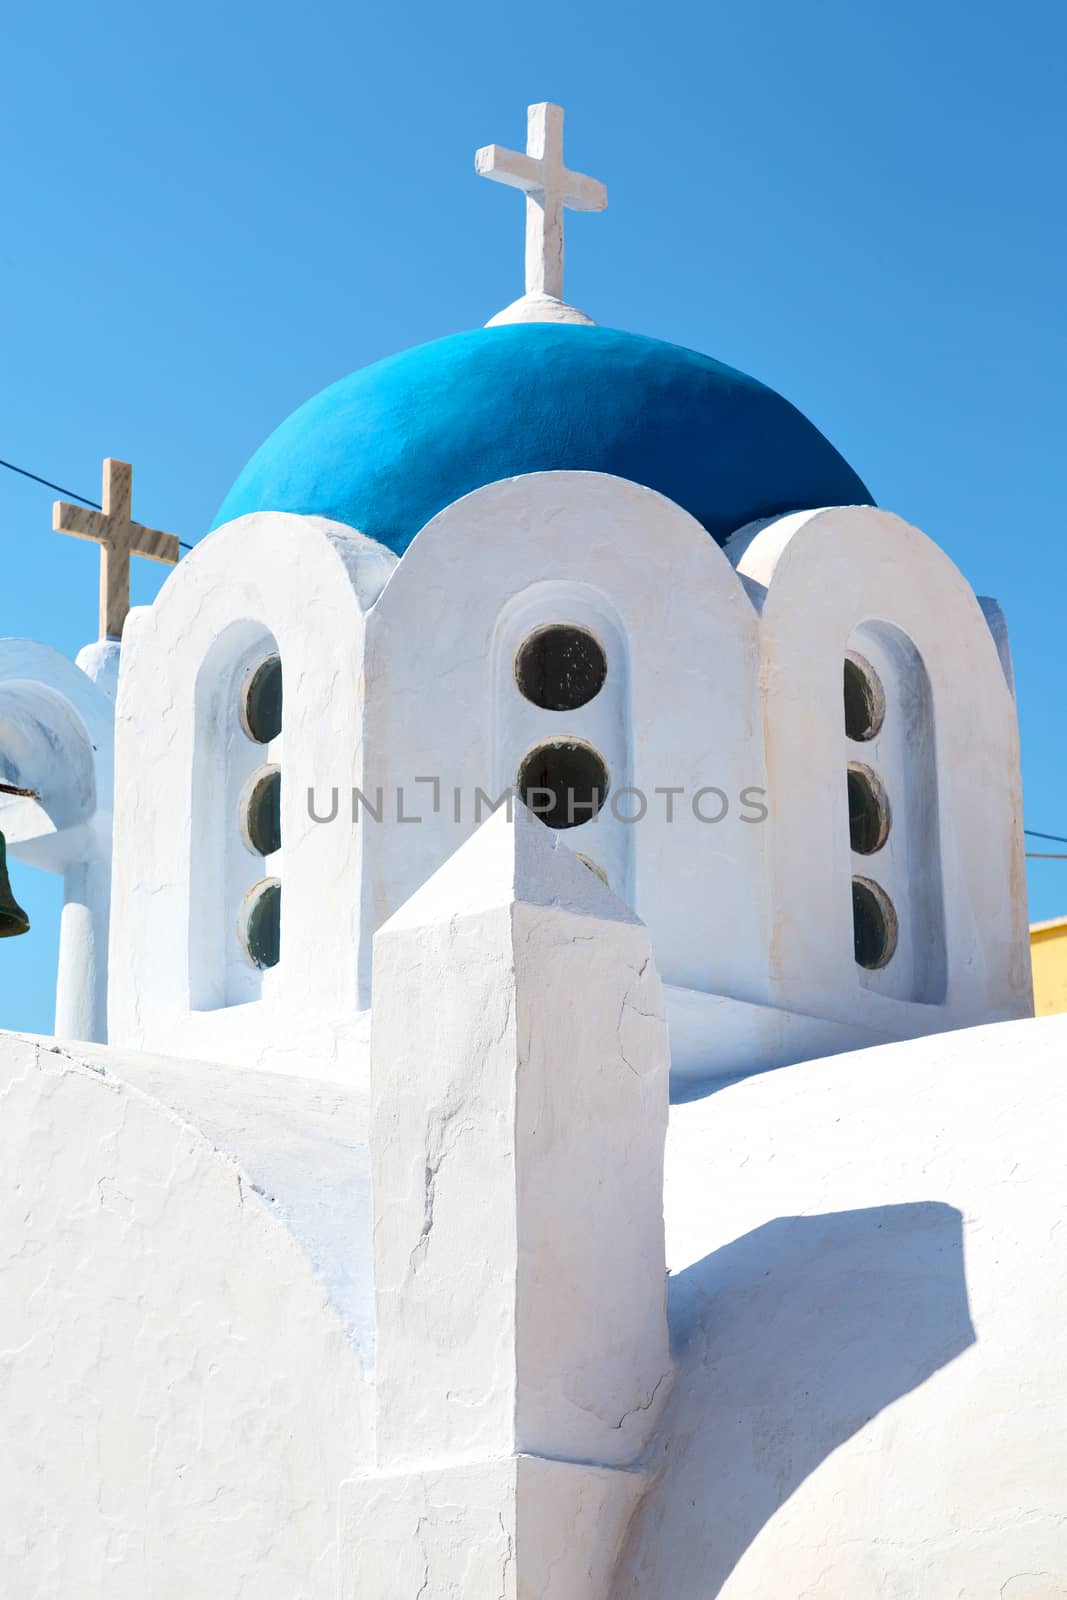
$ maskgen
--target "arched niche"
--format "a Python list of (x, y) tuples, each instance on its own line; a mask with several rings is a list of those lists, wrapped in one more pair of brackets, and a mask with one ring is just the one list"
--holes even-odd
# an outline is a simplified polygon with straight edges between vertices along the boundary
[(260, 622), (244, 619), (232, 623), (212, 642), (196, 676), (192, 783), (193, 821), (190, 858), (189, 975), (191, 1008), (200, 1012), (261, 999), (266, 985), (279, 982), (278, 962), (268, 966), (258, 963), (248, 941), (248, 921), (265, 884), (281, 870), (282, 847), (270, 851), (254, 838), (248, 824), (257, 789), (276, 771), (281, 779), (284, 724), (276, 714), (269, 729), (248, 714), (258, 681), (272, 671), (284, 682), (284, 664), (275, 634)]
[[(216, 529), (174, 570), (152, 606), (133, 612), (126, 627), (118, 700), (116, 885), (111, 996), (114, 1042), (241, 1064), (282, 1065), (286, 1070), (320, 1076), (351, 1071), (343, 1040), (358, 1013), (360, 838), (342, 816), (330, 827), (312, 820), (308, 791), (346, 790), (363, 780), (363, 635), (366, 614), (396, 559), (357, 533), (319, 518), (262, 512)], [(256, 881), (272, 878), (284, 856), (280, 962), (272, 970), (256, 971), (240, 945), (243, 898)], [(251, 739), (241, 719), (248, 674), (275, 650), (284, 667), (284, 733), (278, 742)], [(249, 848), (241, 833), (249, 781), (261, 768), (281, 769), (279, 862)]]
[[(595, 473), (554, 470), (490, 484), (445, 509), (416, 535), (367, 621), (368, 775), (387, 801), (382, 822), (366, 825), (374, 846), (364, 890), (363, 921), (376, 928), (448, 859), (478, 825), (473, 801), (479, 790), (495, 798), (511, 777), (523, 738), (537, 739), (542, 722), (509, 699), (512, 651), (525, 627), (576, 620), (603, 634), (617, 670), (596, 699), (572, 715), (543, 712), (543, 727), (609, 745), (628, 795), (619, 808), (644, 818), (619, 824), (610, 809), (597, 823), (574, 828), (567, 843), (606, 869), (652, 932), (658, 967), (668, 985), (759, 999), (766, 993), (766, 914), (761, 829), (741, 820), (741, 791), (765, 786), (758, 690), (759, 647), (757, 612), (722, 551), (694, 519), (663, 496), (625, 480)], [(728, 796), (728, 812), (718, 823), (698, 817), (692, 798), (711, 786)], [(398, 820), (394, 796), (401, 786), (419, 823)], [(365, 945), (362, 991), (369, 999), (370, 953)], [(703, 814), (714, 819), (721, 807), (704, 796)]]
[(847, 782), (870, 795), (881, 814), (881, 826), (852, 853), (853, 876), (875, 881), (890, 909), (892, 955), (880, 965), (856, 965), (856, 979), (865, 989), (897, 999), (939, 1006), (945, 1002), (947, 974), (941, 829), (933, 692), (925, 662), (913, 640), (898, 625), (871, 618), (852, 630), (842, 666), (851, 684), (853, 672), (871, 681), (876, 714), (868, 729), (850, 729), (847, 705), (843, 710)]
[(63, 871), (71, 854), (71, 833), (90, 824), (97, 810), (96, 765), (91, 737), (80, 715), (65, 695), (39, 680), (0, 680), (0, 782), (37, 792), (39, 800), (0, 797), (2, 824), (10, 849), (22, 859), (46, 870)]
[(55, 1032), (61, 1037), (102, 1042), (107, 1038), (107, 973), (110, 893), (113, 765), (113, 704), (108, 694), (76, 664), (49, 647), (29, 640), (0, 640), (0, 782), (33, 791), (40, 799), (0, 796), (0, 824), (12, 859), (63, 877), (63, 891), (56, 990)]
[[(773, 776), (769, 827), (773, 897), (772, 971), (778, 1004), (883, 1029), (889, 1037), (1027, 1013), (1031, 1004), (1023, 858), (1018, 743), (1014, 699), (987, 619), (962, 575), (931, 540), (900, 518), (872, 508), (837, 508), (785, 517), (757, 531), (739, 559), (739, 571), (761, 600), (763, 710), (768, 767)], [(876, 759), (895, 817), (883, 859), (899, 898), (900, 933), (893, 962), (871, 972), (857, 972), (851, 880), (858, 875), (878, 881), (872, 858), (859, 858), (850, 846), (848, 762), (867, 762), (872, 747), (849, 739), (844, 726), (843, 667), (850, 649), (877, 663), (890, 706)]]

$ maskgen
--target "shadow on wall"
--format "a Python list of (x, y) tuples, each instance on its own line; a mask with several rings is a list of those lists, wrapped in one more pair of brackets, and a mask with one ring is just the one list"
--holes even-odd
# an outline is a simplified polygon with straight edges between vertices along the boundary
[(976, 1341), (966, 1294), (961, 1214), (942, 1202), (919, 1202), (836, 1213), (778, 1218), (723, 1247), (669, 1280), (669, 1318), (678, 1376), (656, 1437), (665, 1455), (635, 1520), (618, 1571), (614, 1600), (671, 1593), (672, 1600), (712, 1600), (763, 1526), (823, 1460), (888, 1405), (919, 1386)]

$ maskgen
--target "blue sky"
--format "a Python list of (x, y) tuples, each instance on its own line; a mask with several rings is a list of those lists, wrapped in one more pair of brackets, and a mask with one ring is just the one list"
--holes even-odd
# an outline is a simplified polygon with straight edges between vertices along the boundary
[[(237, 0), (169, 6), (62, 4), (8, 7), (0, 65), (0, 122), (5, 201), (0, 236), (0, 456), (96, 498), (104, 454), (134, 462), (134, 515), (195, 541), (251, 451), (295, 405), (345, 372), (404, 346), (480, 323), (522, 290), (522, 200), (473, 174), (473, 149), (486, 142), (521, 145), (528, 101), (551, 98), (566, 106), (569, 163), (608, 182), (608, 212), (568, 219), (568, 296), (600, 321), (703, 349), (779, 388), (827, 433), (885, 505), (918, 522), (1008, 614), (1017, 673), (1028, 826), (1067, 834), (1063, 752), (1064, 472), (1067, 425), (1067, 215), (1063, 203), (1065, 7), (1048, 3), (930, 0), (687, 0), (650, 7), (613, 0), (543, 0), (533, 9), (476, 3), (382, 5)], [(45, 639), (71, 655), (95, 633), (96, 551), (50, 534), (50, 493), (0, 471), (0, 632)], [(34, 936), (0, 948), (0, 1001), (5, 1025), (49, 1032), (59, 884), (16, 867), (16, 890), (36, 921)], [(1067, 862), (1031, 863), (1032, 916), (1067, 913)], [(150, 600), (163, 569), (138, 562), (134, 600)]]

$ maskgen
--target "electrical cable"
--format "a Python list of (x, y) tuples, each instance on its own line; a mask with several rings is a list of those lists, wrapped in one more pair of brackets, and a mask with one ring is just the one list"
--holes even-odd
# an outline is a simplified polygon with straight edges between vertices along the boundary
[[(100, 503), (61, 486), (6, 460), (0, 459), (0, 466), (28, 479), (51, 489), (58, 493), (98, 511), (103, 510)], [(187, 551), (193, 549), (189, 543), (179, 540), (179, 547)]]

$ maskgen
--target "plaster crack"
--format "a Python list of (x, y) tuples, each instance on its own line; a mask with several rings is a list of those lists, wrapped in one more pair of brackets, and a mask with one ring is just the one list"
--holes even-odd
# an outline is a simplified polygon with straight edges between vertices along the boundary
[[(656, 1013), (645, 1011), (633, 1003), (631, 993), (628, 989), (622, 996), (616, 1028), (616, 1032), (621, 1059), (627, 1068), (637, 1077), (643, 1077), (642, 1071), (628, 1058), (623, 1042), (623, 1025), (627, 1010), (639, 1018), (652, 1022), (660, 1022), (660, 1018)], [(637, 977), (641, 978), (650, 958), (647, 958)]]
[(437, 1178), (443, 1164), (464, 1124), (455, 1125), (461, 1106), (446, 1106), (432, 1111), (426, 1140), (427, 1154), (424, 1168), (423, 1217), (419, 1235), (409, 1254), (409, 1270), (415, 1271), (420, 1257), (424, 1258), (435, 1220)]
[(512, 1535), (507, 1530), (502, 1514), (498, 1512), (498, 1519), (502, 1533), (506, 1542), (506, 1547), (504, 1559), (501, 1571), (501, 1583), (500, 1600), (507, 1600), (507, 1589), (508, 1569), (512, 1565), (514, 1556)]
[(421, 1600), (428, 1590), (430, 1582), (430, 1559), (422, 1538), (423, 1529), (427, 1519), (424, 1515), (420, 1515), (416, 1524), (415, 1535), (416, 1542), (420, 1545), (424, 1564), (424, 1572), (422, 1581), (415, 1595), (415, 1600)]
[(612, 1425), (613, 1431), (621, 1430), (629, 1418), (637, 1414), (648, 1411), (652, 1406), (661, 1387), (670, 1373), (663, 1373), (658, 1379), (649, 1394), (646, 1400), (632, 1407), (625, 1411), (619, 1421)]

